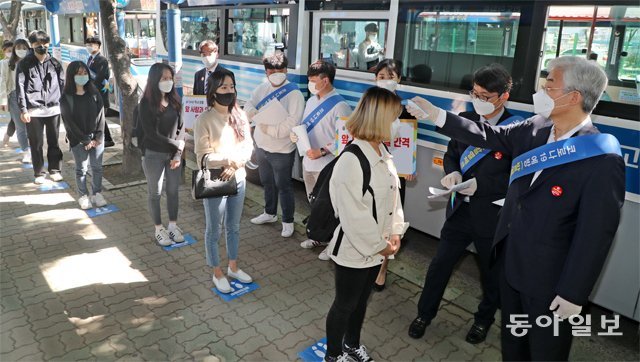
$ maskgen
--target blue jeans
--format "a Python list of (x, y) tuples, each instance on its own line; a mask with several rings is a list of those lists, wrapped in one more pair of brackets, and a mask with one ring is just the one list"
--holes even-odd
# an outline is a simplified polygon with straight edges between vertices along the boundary
[(146, 148), (143, 160), (143, 169), (147, 180), (148, 198), (148, 206), (150, 215), (155, 225), (162, 225), (161, 217), (160, 200), (162, 191), (163, 177), (166, 177), (166, 187), (167, 207), (170, 221), (177, 221), (179, 197), (178, 191), (181, 174), (181, 168), (171, 169), (169, 166), (172, 159), (172, 154), (152, 151)]
[(103, 172), (102, 163), (104, 148), (103, 144), (98, 145), (98, 146), (87, 151), (82, 143), (79, 143), (71, 148), (75, 162), (76, 183), (78, 192), (81, 197), (89, 194), (86, 183), (86, 177), (89, 164), (91, 165), (92, 187), (92, 192), (94, 195), (102, 191), (102, 178)]
[(268, 152), (260, 148), (256, 148), (256, 153), (259, 170), (260, 179), (264, 189), (265, 207), (265, 213), (272, 215), (277, 215), (278, 197), (280, 198), (282, 213), (282, 222), (291, 224), (294, 220), (295, 203), (292, 182), (292, 170), (296, 151), (286, 154)]
[(26, 124), (21, 121), (20, 116), (21, 113), (18, 105), (16, 91), (9, 92), (8, 101), (9, 110), (11, 118), (14, 122), (16, 130), (17, 136), (18, 141), (21, 149), (25, 151), (29, 150), (29, 143), (27, 133), (27, 128)]
[(237, 260), (239, 243), (239, 233), (240, 221), (244, 202), (246, 185), (244, 180), (237, 181), (238, 194), (231, 196), (227, 196), (203, 199), (206, 225), (205, 232), (205, 247), (207, 262), (210, 267), (218, 267), (220, 263), (218, 248), (218, 243), (221, 233), (222, 223), (224, 222), (226, 237), (227, 256), (229, 260)]

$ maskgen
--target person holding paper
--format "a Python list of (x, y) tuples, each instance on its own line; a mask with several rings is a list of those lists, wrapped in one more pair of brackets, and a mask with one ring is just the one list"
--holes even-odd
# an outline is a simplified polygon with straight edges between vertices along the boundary
[[(500, 274), (500, 294), (502, 314), (502, 356), (504, 360), (568, 360), (572, 340), (571, 324), (565, 319), (580, 313), (586, 303), (605, 262), (619, 223), (621, 209), (625, 196), (625, 165), (617, 139), (613, 135), (601, 134), (593, 124), (590, 115), (608, 84), (607, 75), (597, 64), (580, 57), (567, 56), (550, 60), (545, 84), (533, 97), (534, 116), (521, 123), (507, 127), (493, 126), (483, 122), (469, 120), (444, 111), (418, 96), (413, 99), (416, 106), (407, 107), (417, 118), (433, 120), (441, 133), (463, 142), (512, 155), (510, 183), (494, 237), (493, 246), (502, 270)], [(525, 335), (516, 336), (510, 325), (517, 323), (532, 325)], [(552, 321), (553, 326), (543, 327), (535, 321), (543, 317)]]
[(256, 123), (253, 137), (257, 147), (256, 152), (261, 182), (264, 188), (265, 206), (264, 212), (250, 221), (255, 224), (261, 224), (278, 222), (277, 214), (278, 198), (280, 199), (282, 214), (282, 237), (289, 237), (293, 235), (294, 229), (294, 215), (295, 205), (292, 181), (292, 171), (296, 149), (289, 136), (292, 128), (300, 123), (304, 109), (304, 98), (297, 85), (288, 81), (286, 76), (287, 70), (287, 58), (280, 50), (271, 55), (263, 59), (267, 81), (258, 86), (250, 98), (245, 104), (244, 109), (251, 120), (264, 109), (272, 109), (267, 103), (274, 102), (280, 102), (278, 106), (286, 111), (280, 119), (262, 120)]
[[(480, 267), (483, 296), (474, 317), (474, 322), (466, 337), (467, 343), (476, 344), (485, 340), (488, 331), (494, 320), (494, 315), (499, 305), (499, 281), (497, 272), (491, 268), (491, 247), (500, 208), (491, 202), (504, 198), (508, 185), (511, 160), (511, 156), (503, 151), (486, 150), (476, 155), (477, 148), (453, 139), (449, 141), (444, 158), (444, 168), (446, 175), (440, 182), (448, 189), (464, 181), (470, 183), (469, 187), (451, 195), (447, 203), (446, 220), (441, 231), (441, 238), (436, 255), (429, 265), (423, 290), (418, 305), (418, 315), (409, 328), (409, 335), (414, 338), (422, 338), (426, 328), (436, 315), (446, 287), (454, 268), (470, 243), (474, 243)], [(492, 64), (478, 69), (473, 76), (473, 88), (470, 93), (474, 111), (460, 113), (461, 117), (493, 125), (503, 125), (523, 119), (511, 114), (505, 107), (512, 85), (512, 77), (500, 64)]]
[[(337, 92), (333, 86), (336, 70), (334, 65), (323, 60), (317, 60), (309, 66), (307, 74), (309, 81), (308, 89), (312, 95), (307, 102), (305, 107), (302, 125), (305, 125), (311, 149), (307, 150), (303, 160), (303, 175), (307, 196), (311, 193), (323, 168), (335, 158), (333, 153), (337, 148), (335, 143), (336, 125), (337, 118), (350, 115), (352, 110), (343, 97)], [(300, 243), (301, 247), (308, 249), (321, 246), (325, 247), (329, 244), (309, 239)], [(325, 248), (319, 255), (320, 260), (330, 260)], [(298, 136), (292, 132), (291, 137), (292, 142), (298, 142)]]

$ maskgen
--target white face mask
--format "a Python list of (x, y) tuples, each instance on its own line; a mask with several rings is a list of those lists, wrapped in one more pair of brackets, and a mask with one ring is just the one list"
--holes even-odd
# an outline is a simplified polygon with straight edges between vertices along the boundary
[(92, 45), (88, 45), (87, 44), (86, 49), (90, 55), (91, 54), (95, 51), (95, 49), (93, 45)]
[(286, 73), (281, 73), (277, 72), (279, 73), (272, 73), (272, 74), (268, 76), (268, 80), (270, 81), (273, 86), (279, 86), (285, 82), (287, 78), (287, 77)]
[(481, 100), (477, 98), (472, 97), (472, 102), (475, 112), (480, 115), (483, 116), (487, 115), (495, 111), (495, 106), (493, 103), (486, 101)]
[(212, 55), (206, 56), (202, 56), (202, 61), (204, 65), (207, 69), (212, 68), (215, 64), (216, 66), (217, 58), (217, 54), (215, 53), (210, 54)]
[(12, 53), (13, 52), (5, 52), (4, 55), (5, 55), (5, 59), (9, 59), (11, 57)]
[(398, 137), (399, 133), (399, 129), (401, 125), (401, 123), (399, 119), (397, 117), (391, 124), (390, 128), (390, 132), (391, 138), (390, 140), (392, 145), (393, 145), (393, 141)]
[(165, 81), (160, 81), (158, 85), (159, 89), (164, 93), (168, 93), (172, 90), (173, 86), (173, 81), (169, 80)]
[(77, 85), (84, 86), (89, 80), (89, 76), (85, 74), (86, 75), (76, 75), (74, 76), (74, 80)]
[(398, 86), (398, 83), (394, 80), (376, 80), (376, 85), (381, 88), (384, 88), (394, 93)]
[(318, 94), (320, 90), (317, 89), (316, 84), (315, 82), (309, 82), (308, 84), (308, 88), (309, 92), (313, 95), (317, 95)]
[(16, 54), (19, 58), (23, 58), (27, 55), (28, 51), (24, 49), (17, 49), (15, 52)]
[(375, 34), (370, 34), (369, 36), (368, 34), (368, 39), (372, 42), (377, 42), (377, 35)]

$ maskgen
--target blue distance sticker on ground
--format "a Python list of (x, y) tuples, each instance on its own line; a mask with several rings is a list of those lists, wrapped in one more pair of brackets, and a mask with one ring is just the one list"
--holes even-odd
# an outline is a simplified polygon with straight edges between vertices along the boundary
[(196, 243), (196, 239), (192, 236), (189, 234), (183, 234), (184, 240), (184, 242), (180, 243), (175, 243), (168, 246), (163, 246), (164, 251), (168, 251), (179, 248)]
[(103, 207), (98, 207), (86, 210), (85, 211), (90, 218), (92, 218), (119, 211), (120, 210), (117, 206), (113, 205), (107, 205)]
[(243, 295), (251, 292), (259, 288), (259, 285), (254, 282), (250, 283), (242, 283), (238, 281), (232, 279), (228, 279), (232, 290), (230, 293), (222, 293), (215, 288), (211, 288), (217, 294), (224, 300), (228, 302), (239, 297)]
[(320, 340), (313, 345), (298, 353), (298, 356), (305, 362), (318, 362), (323, 361), (326, 354), (327, 345), (326, 344), (326, 337)]
[(65, 182), (47, 182), (47, 183), (39, 185), (40, 192), (41, 191), (48, 191), (61, 190), (69, 188), (69, 185)]

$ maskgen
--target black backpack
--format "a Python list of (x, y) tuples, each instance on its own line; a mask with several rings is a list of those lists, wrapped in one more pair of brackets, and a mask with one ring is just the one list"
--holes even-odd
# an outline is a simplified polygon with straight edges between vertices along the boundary
[[(329, 184), (334, 167), (339, 158), (346, 152), (350, 152), (357, 156), (363, 173), (363, 184), (362, 188), (363, 196), (368, 190), (373, 198), (373, 215), (377, 222), (377, 219), (374, 190), (370, 187), (371, 171), (371, 167), (369, 162), (360, 147), (350, 143), (345, 148), (338, 156), (323, 168), (318, 177), (318, 180), (309, 196), (309, 200), (311, 205), (311, 212), (306, 220), (306, 232), (309, 239), (321, 242), (328, 242), (332, 239), (334, 231), (340, 225), (340, 220), (335, 215), (329, 192)], [(336, 255), (343, 237), (342, 228), (339, 233), (336, 245), (333, 254)]]

